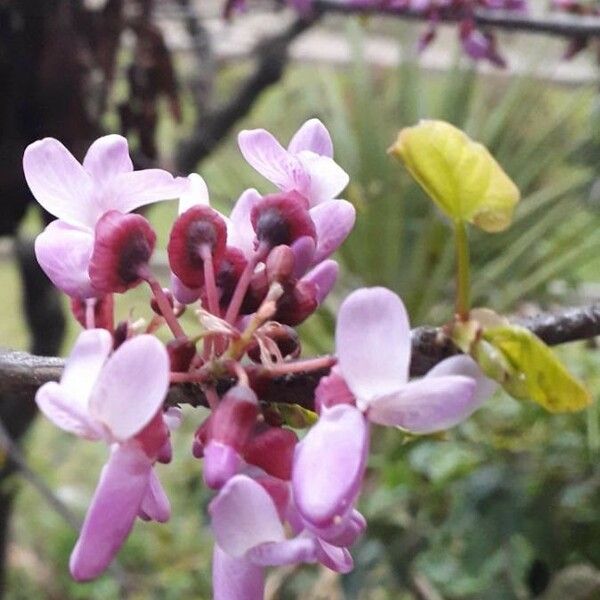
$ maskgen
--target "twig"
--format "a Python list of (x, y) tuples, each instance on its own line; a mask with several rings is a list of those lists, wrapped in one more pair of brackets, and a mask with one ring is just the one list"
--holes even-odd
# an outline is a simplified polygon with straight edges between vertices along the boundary
[(309, 28), (321, 17), (318, 12), (309, 18), (298, 18), (283, 32), (260, 42), (254, 52), (256, 56), (256, 67), (233, 95), (230, 101), (200, 118), (192, 135), (180, 144), (176, 161), (178, 169), (185, 174), (197, 169), (197, 164), (209, 154), (227, 134), (237, 121), (247, 114), (263, 91), (280, 80), (288, 60), (288, 47), (292, 40)]
[[(600, 17), (588, 16), (579, 16), (563, 14), (552, 14), (542, 18), (537, 18), (508, 11), (476, 9), (472, 14), (476, 24), (503, 30), (545, 34), (568, 38), (600, 36)], [(362, 6), (336, 0), (314, 0), (313, 5), (316, 11), (324, 13), (353, 14), (390, 16), (405, 20), (427, 21), (431, 17), (425, 12), (417, 12), (389, 6)], [(458, 22), (467, 15), (455, 10), (451, 11), (440, 10), (436, 13), (436, 17), (440, 23), (449, 23)]]
[[(61, 359), (35, 356), (22, 352), (0, 351), (0, 397), (12, 397), (20, 403), (31, 402), (36, 390), (45, 382), (59, 380), (64, 364)], [(514, 320), (519, 324), (529, 329), (551, 346), (574, 341), (589, 339), (600, 335), (600, 302), (587, 307), (568, 309), (553, 314), (545, 313), (529, 319)], [(309, 408), (312, 404), (314, 390), (319, 380), (328, 370), (309, 373), (300, 373), (271, 378), (266, 370), (256, 365), (248, 370), (251, 381), (264, 401), (296, 403)], [(412, 330), (412, 346), (411, 375), (420, 376), (442, 360), (459, 352), (449, 339), (444, 336), (438, 327), (420, 327)], [(206, 398), (198, 385), (192, 384), (178, 384), (171, 387), (167, 399), (168, 404), (189, 404), (193, 406), (207, 406)], [(219, 393), (234, 384), (234, 378), (226, 378), (218, 383)]]

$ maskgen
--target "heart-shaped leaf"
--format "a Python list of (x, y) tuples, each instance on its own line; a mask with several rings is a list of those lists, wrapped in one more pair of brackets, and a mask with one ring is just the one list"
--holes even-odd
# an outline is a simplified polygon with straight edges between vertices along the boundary
[(463, 132), (447, 122), (432, 120), (422, 120), (418, 125), (401, 130), (394, 145), (389, 150), (400, 159), (411, 174), (446, 215), (453, 220), (469, 222), (488, 232), (501, 231), (510, 225), (514, 209), (520, 197), (520, 191), (497, 162), (483, 145), (472, 140)]

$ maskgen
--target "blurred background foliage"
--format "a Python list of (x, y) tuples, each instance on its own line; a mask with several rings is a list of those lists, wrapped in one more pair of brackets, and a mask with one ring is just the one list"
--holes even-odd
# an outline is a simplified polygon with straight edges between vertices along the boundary
[[(241, 127), (265, 127), (286, 143), (304, 119), (318, 115), (333, 132), (337, 161), (352, 175), (345, 196), (357, 206), (358, 224), (339, 256), (344, 274), (326, 307), (302, 329), (306, 352), (331, 351), (335, 308), (350, 289), (363, 285), (385, 285), (402, 294), (414, 324), (440, 324), (450, 317), (453, 288), (453, 255), (449, 228), (401, 167), (385, 153), (399, 129), (423, 118), (443, 118), (462, 128), (490, 149), (524, 194), (513, 227), (499, 235), (472, 234), (474, 304), (516, 314), (581, 301), (588, 288), (599, 283), (600, 210), (592, 192), (600, 158), (600, 120), (596, 88), (562, 87), (526, 77), (484, 77), (460, 61), (452, 71), (438, 74), (423, 71), (416, 63), (404, 63), (396, 70), (376, 68), (362, 60), (360, 26), (352, 21), (348, 29), (355, 51), (352, 66), (344, 70), (320, 65), (290, 67), (283, 83), (265, 94)], [(361, 506), (369, 521), (368, 533), (354, 550), (356, 570), (342, 579), (312, 567), (281, 569), (269, 583), (273, 598), (425, 599), (600, 599), (600, 464), (600, 417), (597, 403), (580, 415), (556, 416), (497, 394), (472, 420), (442, 437), (404, 438), (399, 432), (377, 429)], [(210, 597), (210, 541), (205, 514), (209, 495), (201, 484), (200, 463), (190, 456), (191, 433), (204, 416), (188, 410), (186, 422), (175, 438), (177, 449), (173, 465), (159, 468), (175, 510), (169, 525), (139, 524), (117, 560), (121, 576), (111, 573), (84, 587), (69, 581), (67, 563), (76, 535), (24, 484), (14, 517), (8, 598), (104, 599), (121, 597), (119, 579), (125, 573), (129, 598), (185, 599)], [(75, 441), (40, 419), (29, 434), (28, 453), (31, 465), (76, 513), (84, 515), (106, 449)], [(269, 186), (242, 160), (232, 135), (201, 167), (215, 206), (227, 210), (246, 186), (269, 192)], [(571, 344), (557, 350), (570, 368), (589, 385), (597, 401), (600, 397), (600, 353), (594, 344)], [(26, 347), (24, 331), (10, 314), (0, 322), (1, 337), (16, 347)], [(10, 264), (1, 264), (0, 271), (7, 306), (15, 306), (18, 283)], [(164, 243), (176, 207), (163, 205), (150, 214)], [(145, 315), (145, 290), (121, 303), (121, 314)], [(219, 94), (226, 95), (243, 66), (230, 66), (221, 74)], [(177, 132), (165, 125), (163, 140), (175, 139)], [(36, 227), (33, 216), (25, 227), (31, 232)], [(72, 323), (67, 349), (77, 330)]]

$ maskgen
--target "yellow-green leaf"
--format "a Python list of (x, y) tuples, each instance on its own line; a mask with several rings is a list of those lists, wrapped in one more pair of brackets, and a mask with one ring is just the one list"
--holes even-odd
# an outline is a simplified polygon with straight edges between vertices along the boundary
[(463, 132), (446, 121), (422, 120), (418, 125), (401, 130), (394, 145), (389, 150), (400, 159), (411, 174), (446, 215), (453, 220), (467, 221), (489, 232), (501, 231), (510, 225), (514, 209), (520, 197), (520, 191), (497, 162), (483, 145), (472, 140)]
[[(533, 400), (551, 412), (569, 412), (583, 409), (591, 403), (591, 396), (582, 383), (572, 376), (545, 343), (527, 329), (516, 325), (508, 325), (484, 329), (483, 334), (483, 344), (487, 344), (499, 351), (510, 368), (503, 369), (502, 377), (491, 373), (488, 365), (481, 367), (501, 383), (505, 390), (516, 398)], [(476, 350), (473, 354), (476, 359), (481, 359)], [(482, 352), (486, 356), (489, 360), (489, 352)], [(498, 367), (501, 361), (493, 361)]]
[(279, 403), (270, 403), (270, 408), (276, 411), (282, 419), (284, 424), (297, 429), (307, 428), (313, 425), (317, 422), (318, 418), (317, 414), (297, 404)]

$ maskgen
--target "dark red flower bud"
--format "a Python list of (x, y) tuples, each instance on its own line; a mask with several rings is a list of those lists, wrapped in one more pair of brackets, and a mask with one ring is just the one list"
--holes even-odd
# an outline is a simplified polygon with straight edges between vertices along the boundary
[(155, 416), (145, 428), (134, 437), (141, 445), (144, 451), (149, 458), (156, 460), (163, 449), (165, 443), (169, 438), (169, 431), (164, 421), (162, 410), (159, 410)]
[(195, 344), (188, 340), (178, 339), (174, 339), (167, 343), (166, 347), (170, 362), (170, 370), (173, 372), (187, 372), (196, 353), (196, 349)]
[(226, 248), (227, 231), (225, 222), (218, 212), (206, 205), (197, 205), (184, 212), (175, 222), (171, 231), (168, 247), (169, 264), (174, 274), (189, 288), (198, 288), (204, 284), (204, 258), (206, 251), (212, 255), (215, 271), (217, 270)]
[(267, 276), (269, 283), (277, 282), (282, 283), (288, 282), (292, 278), (294, 273), (295, 259), (293, 250), (289, 246), (281, 245), (272, 249), (267, 258), (266, 265)]
[(94, 248), (90, 261), (89, 273), (93, 286), (102, 293), (122, 293), (138, 285), (142, 280), (140, 273), (146, 268), (155, 246), (156, 235), (147, 219), (137, 214), (123, 214), (117, 211), (108, 211), (96, 224)]
[(108, 294), (99, 298), (95, 299), (82, 300), (77, 298), (71, 298), (71, 311), (75, 318), (85, 329), (86, 325), (86, 302), (94, 302), (94, 328), (102, 328), (112, 332), (114, 325), (114, 300), (112, 294)]
[(317, 309), (318, 305), (318, 288), (313, 282), (300, 280), (295, 286), (286, 290), (282, 297), (278, 300), (276, 313), (272, 319), (288, 325), (295, 326), (301, 323)]
[[(154, 313), (160, 316), (163, 316), (160, 308), (154, 297), (151, 299), (150, 306)], [(168, 288), (162, 288), (172, 310), (174, 307), (174, 300), (173, 295)]]
[(295, 192), (290, 192), (265, 196), (253, 206), (251, 214), (251, 221), (259, 242), (263, 242), (272, 247), (280, 245), (290, 245), (296, 240), (303, 236), (308, 236), (316, 240), (316, 233), (314, 224), (309, 214), (305, 199)]
[(269, 288), (269, 284), (266, 272), (266, 269), (262, 268), (253, 275), (240, 310), (240, 314), (250, 314), (256, 312), (268, 293)]
[[(298, 334), (293, 328), (276, 322), (273, 322), (266, 325), (261, 328), (261, 333), (275, 342), (282, 358), (295, 358), (300, 355), (301, 347)], [(260, 348), (258, 343), (255, 339), (250, 345), (247, 353), (250, 359), (257, 363), (261, 363)]]
[(212, 414), (209, 435), (210, 440), (214, 440), (230, 446), (239, 452), (243, 449), (254, 427), (259, 411), (258, 401), (256, 395), (249, 387), (241, 386), (235, 386), (228, 391)]
[(209, 439), (210, 427), (212, 413), (202, 422), (195, 432), (192, 449), (193, 456), (199, 459), (204, 457), (204, 449), (208, 443)]
[(275, 427), (269, 427), (252, 436), (246, 445), (243, 456), (247, 462), (259, 467), (269, 474), (284, 480), (289, 480), (291, 476), (294, 451), (298, 439), (295, 433), (291, 430)]

